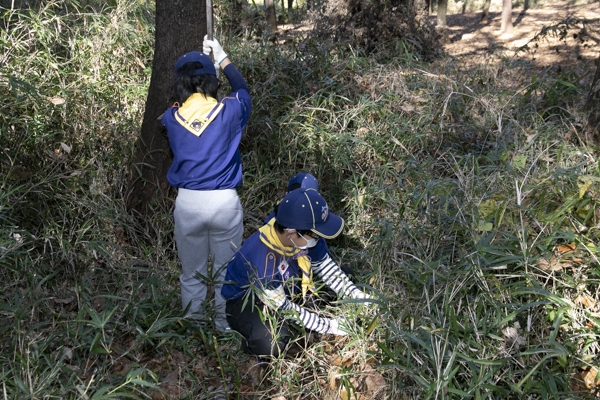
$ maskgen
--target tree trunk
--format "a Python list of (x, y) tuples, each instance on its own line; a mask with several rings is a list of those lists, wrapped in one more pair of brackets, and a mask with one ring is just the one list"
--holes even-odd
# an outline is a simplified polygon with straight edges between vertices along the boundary
[(513, 29), (512, 16), (512, 4), (511, 0), (503, 0), (502, 12), (501, 27), (500, 32), (506, 34), (511, 34)]
[(587, 128), (587, 136), (586, 138), (589, 144), (600, 144), (600, 55), (595, 63), (596, 65), (596, 71), (593, 79), (585, 106), (585, 110), (589, 112)]
[(443, 27), (443, 28), (447, 27), (447, 21), (446, 17), (447, 11), (447, 6), (448, 0), (438, 0), (437, 5), (437, 26), (439, 27)]
[(480, 22), (484, 22), (487, 23), (489, 19), (489, 11), (491, 3), (491, 0), (485, 0), (482, 11), (482, 15), (480, 21)]
[(269, 29), (271, 33), (275, 33), (277, 30), (277, 24), (276, 15), (275, 4), (274, 0), (265, 0), (265, 11), (267, 22), (268, 29)]
[(294, 0), (289, 0), (287, 1), (288, 5), (288, 10), (290, 10), (290, 12), (293, 8), (293, 4)]
[(203, 37), (206, 33), (206, 3), (202, 1), (172, 0), (156, 0), (155, 33), (155, 47), (151, 77), (143, 121), (132, 166), (130, 170), (130, 181), (126, 197), (128, 209), (140, 212), (142, 216), (148, 211), (152, 200), (159, 199), (168, 193), (170, 186), (166, 180), (166, 175), (172, 159), (167, 137), (159, 118), (171, 104), (172, 86), (174, 79), (173, 68), (178, 57), (187, 52), (194, 50), (202, 50)]

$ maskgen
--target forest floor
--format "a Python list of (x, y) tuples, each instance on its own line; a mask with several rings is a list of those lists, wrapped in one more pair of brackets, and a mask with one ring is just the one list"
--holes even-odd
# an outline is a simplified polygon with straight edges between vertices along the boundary
[[(527, 61), (532, 68), (540, 69), (553, 68), (558, 71), (567, 70), (576, 72), (583, 80), (589, 80), (595, 71), (594, 62), (600, 55), (600, 0), (587, 4), (577, 4), (570, 0), (559, 0), (552, 3), (525, 9), (513, 9), (512, 19), (513, 29), (511, 34), (500, 34), (501, 11), (491, 10), (486, 21), (481, 21), (482, 11), (447, 14), (447, 28), (442, 36), (443, 48), (447, 56), (471, 63), (486, 63), (498, 57), (506, 59), (515, 58)], [(308, 32), (312, 27), (300, 24), (279, 25), (280, 32), (284, 34), (280, 42), (284, 42), (287, 35), (296, 35)], [(429, 16), (431, 24), (436, 24), (437, 15), (433, 14)]]
[[(476, 12), (448, 15), (446, 34), (444, 38), (444, 51), (451, 57), (466, 59), (473, 63), (485, 62), (491, 55), (500, 55), (508, 58), (517, 57), (528, 60), (534, 68), (580, 69), (586, 74), (593, 73), (594, 60), (600, 55), (600, 2), (578, 5), (562, 0), (539, 8), (519, 9), (513, 10), (512, 18), (514, 27), (511, 34), (500, 34), (501, 12), (490, 12), (488, 20), (481, 22), (482, 12)], [(429, 18), (435, 23), (437, 17), (434, 15)], [(541, 34), (545, 31), (546, 35)]]

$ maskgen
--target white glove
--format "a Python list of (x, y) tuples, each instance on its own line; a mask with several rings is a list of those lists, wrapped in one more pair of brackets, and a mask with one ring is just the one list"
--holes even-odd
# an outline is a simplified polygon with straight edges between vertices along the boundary
[(285, 302), (286, 298), (285, 292), (283, 286), (283, 284), (275, 289), (264, 289), (262, 293), (259, 292), (259, 297), (261, 301), (269, 306), (273, 309), (277, 309), (282, 307)]
[(351, 297), (354, 299), (372, 299), (372, 296), (366, 293), (359, 290), (352, 292)]
[(348, 333), (340, 329), (341, 324), (343, 328), (343, 322), (345, 322), (346, 321), (342, 318), (338, 319), (330, 319), (329, 322), (329, 328), (326, 333), (335, 335), (340, 336), (346, 336), (349, 334)]
[(203, 44), (203, 52), (208, 55), (212, 51), (215, 62), (219, 64), (228, 57), (219, 43), (216, 39), (209, 40), (205, 34)]

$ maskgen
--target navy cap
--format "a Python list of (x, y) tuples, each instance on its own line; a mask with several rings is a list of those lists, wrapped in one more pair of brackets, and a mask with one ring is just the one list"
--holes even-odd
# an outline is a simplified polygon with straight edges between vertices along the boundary
[(192, 62), (199, 62), (202, 64), (202, 68), (195, 69), (192, 74), (192, 76), (205, 74), (208, 75), (216, 75), (216, 70), (212, 61), (210, 57), (203, 53), (197, 51), (193, 51), (185, 54), (178, 59), (176, 63), (174, 68), (176, 77), (181, 75), (177, 72), (187, 63)]
[(313, 175), (304, 172), (300, 172), (291, 178), (288, 184), (287, 191), (290, 192), (293, 186), (297, 185), (301, 188), (311, 188), (319, 192), (319, 187), (317, 179)]
[(276, 219), (277, 223), (287, 228), (299, 230), (309, 230), (326, 239), (332, 239), (338, 236), (343, 230), (344, 222), (342, 218), (330, 212), (327, 204), (324, 198), (314, 189), (309, 189), (299, 188), (288, 193), (279, 204), (277, 208)]

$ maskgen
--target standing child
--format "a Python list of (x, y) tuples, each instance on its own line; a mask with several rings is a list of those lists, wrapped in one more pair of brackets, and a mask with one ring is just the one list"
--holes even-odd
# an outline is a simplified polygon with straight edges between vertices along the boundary
[[(167, 175), (168, 182), (178, 190), (174, 211), (175, 239), (182, 270), (180, 277), (182, 306), (186, 317), (201, 318), (205, 308), (209, 257), (212, 258), (214, 274), (217, 282), (224, 281), (226, 264), (241, 244), (243, 232), (243, 210), (236, 190), (242, 183), (242, 164), (238, 146), (251, 112), (251, 99), (246, 82), (216, 39), (210, 41), (205, 37), (203, 44), (203, 53), (195, 51), (182, 55), (175, 64), (174, 105), (163, 114), (162, 123), (166, 128), (173, 157), (173, 161)], [(222, 332), (229, 330), (225, 314), (225, 300), (221, 297), (220, 283), (215, 285), (215, 327)], [(217, 101), (219, 83), (215, 66), (222, 69), (232, 88), (231, 94)], [(215, 65), (208, 55), (213, 52)]]

